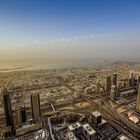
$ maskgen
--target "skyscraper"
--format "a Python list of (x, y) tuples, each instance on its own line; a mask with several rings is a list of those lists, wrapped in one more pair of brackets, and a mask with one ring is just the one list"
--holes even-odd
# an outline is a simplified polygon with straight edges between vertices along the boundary
[(116, 101), (117, 99), (118, 94), (117, 89), (118, 88), (114, 85), (112, 85), (110, 94), (110, 98), (111, 100)]
[(99, 127), (98, 126), (101, 122), (102, 120), (102, 116), (100, 112), (96, 111), (95, 110), (92, 114), (92, 121), (95, 127)]
[(8, 128), (9, 132), (7, 132), (8, 135), (13, 136), (15, 135), (15, 130), (13, 117), (12, 110), (11, 102), (9, 94), (6, 88), (3, 88), (2, 92), (3, 96), (4, 111), (5, 117), (6, 127)]
[(26, 108), (24, 107), (22, 107), (21, 110), (21, 119), (22, 123), (25, 123), (27, 120)]
[(36, 121), (40, 118), (41, 114), (40, 107), (40, 99), (39, 94), (31, 94), (31, 103), (32, 113), (32, 117), (34, 121)]
[(26, 108), (24, 107), (20, 108), (19, 107), (16, 111), (16, 125), (19, 126), (23, 126), (21, 125), (25, 123), (27, 119), (26, 112)]
[(134, 75), (134, 71), (131, 70), (129, 74), (130, 84), (131, 87), (135, 86), (134, 85), (135, 79)]
[(140, 111), (140, 83), (138, 89), (137, 98), (136, 109)]
[(18, 126), (18, 127), (22, 125), (21, 121), (22, 123), (21, 118), (21, 114), (20, 109), (19, 107), (16, 111), (15, 116), (16, 121), (14, 122), (16, 122), (16, 126)]
[(137, 75), (137, 79), (136, 77), (137, 81), (136, 85), (137, 89), (137, 91), (140, 83), (140, 75)]
[(105, 88), (106, 92), (110, 92), (111, 88), (111, 76), (107, 76), (106, 81), (106, 86), (105, 84), (106, 88), (105, 86), (106, 90)]
[(112, 79), (112, 84), (116, 86), (117, 86), (117, 75), (118, 74), (114, 73)]
[(99, 94), (100, 92), (100, 81), (101, 80), (97, 79), (96, 84), (96, 93)]

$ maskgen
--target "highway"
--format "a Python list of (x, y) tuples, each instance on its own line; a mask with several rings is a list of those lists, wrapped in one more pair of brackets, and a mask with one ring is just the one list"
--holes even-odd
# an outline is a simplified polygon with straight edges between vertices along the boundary
[(55, 140), (55, 138), (52, 128), (50, 118), (48, 118), (49, 133), (51, 138), (51, 140)]
[[(53, 110), (54, 112), (60, 110), (62, 111), (61, 108), (62, 107), (70, 106), (71, 104), (76, 108), (73, 110), (62, 110), (65, 111), (61, 113), (68, 112), (73, 112), (87, 114), (85, 113), (90, 114), (91, 112), (91, 110), (96, 110), (100, 111), (104, 118), (112, 125), (123, 133), (127, 135), (133, 140), (139, 140), (140, 138), (140, 128), (133, 123), (128, 120), (121, 115), (116, 112), (115, 108), (111, 108), (113, 107), (111, 106), (106, 95), (109, 94), (106, 92), (105, 94), (105, 92), (99, 95), (95, 94), (93, 95), (95, 96), (89, 95), (84, 95), (84, 93), (80, 93), (80, 98), (74, 99), (68, 101), (66, 100), (63, 102), (55, 104), (54, 103), (50, 103), (49, 106), (45, 106), (41, 108), (41, 112), (43, 113), (48, 111), (51, 110), (51, 111)], [(73, 88), (72, 88), (61, 79), (60, 78), (56, 78), (56, 80), (59, 80), (60, 84), (59, 82), (58, 86), (63, 85), (67, 87), (68, 89), (72, 91), (72, 93), (64, 95), (60, 95), (53, 97), (48, 98), (47, 100), (55, 100), (60, 98), (64, 98), (67, 96), (73, 96), (74, 91), (75, 92)], [(75, 107), (74, 104), (82, 101), (86, 101), (90, 103), (91, 105), (90, 107), (81, 109), (82, 108)], [(55, 138), (53, 130), (51, 124), (50, 118), (48, 118), (48, 123), (47, 121), (48, 126), (49, 134), (52, 140), (55, 140)], [(24, 91), (37, 90), (42, 88), (42, 86), (38, 86), (40, 87), (31, 87), (24, 90), (22, 90), (22, 92)], [(98, 102), (94, 103), (93, 99), (97, 99), (100, 101)], [(121, 91), (124, 91), (128, 89), (126, 88), (127, 89), (121, 89)], [(21, 90), (17, 90), (18, 93)], [(51, 78), (55, 78), (54, 76)], [(47, 88), (46, 84), (45, 87), (46, 88)], [(131, 89), (132, 88), (127, 88), (129, 89)]]
[[(130, 138), (135, 140), (137, 138), (133, 138), (134, 136), (138, 136), (136, 137), (140, 138), (140, 134), (139, 136), (140, 131), (138, 127), (136, 125), (129, 121), (125, 118), (123, 117), (114, 110), (116, 109), (112, 108), (112, 107), (107, 100), (104, 100), (102, 103), (104, 106), (107, 113), (111, 116), (111, 120), (116, 122), (116, 124), (118, 124), (120, 126), (121, 130), (123, 133), (128, 135), (129, 134), (129, 137), (132, 137)], [(129, 131), (130, 133), (128, 133)]]
[[(128, 135), (129, 134), (129, 135), (131, 138), (131, 139), (135, 140), (139, 140), (140, 138), (140, 131), (139, 127), (138, 127), (134, 124), (129, 121), (126, 120), (126, 118), (124, 118), (116, 112), (114, 110), (108, 103), (106, 100), (106, 99), (99, 103), (100, 104), (93, 102), (93, 100), (92, 99), (86, 96), (83, 96), (84, 99), (88, 101), (94, 106), (96, 106), (97, 110), (99, 110), (102, 114), (108, 121), (110, 123), (114, 125), (115, 123), (115, 127), (121, 129), (121, 130), (123, 133)], [(137, 137), (137, 139), (134, 135), (133, 136), (134, 132), (135, 134)], [(129, 131), (130, 133), (128, 133)]]

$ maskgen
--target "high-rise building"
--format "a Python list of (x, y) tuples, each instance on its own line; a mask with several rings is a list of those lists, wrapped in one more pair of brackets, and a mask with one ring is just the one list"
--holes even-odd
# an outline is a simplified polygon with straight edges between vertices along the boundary
[(110, 95), (110, 99), (114, 101), (118, 100), (117, 99), (118, 94), (117, 87), (114, 85), (112, 85)]
[(22, 124), (24, 124), (27, 120), (26, 112), (26, 108), (24, 107), (20, 108), (19, 107), (16, 111), (16, 116), (15, 114), (16, 118), (16, 125), (18, 126), (22, 126)]
[(133, 87), (135, 82), (134, 71), (131, 70), (129, 74), (130, 84), (131, 87)]
[(140, 111), (140, 84), (139, 84), (137, 96), (137, 100), (136, 109)]
[(111, 76), (107, 76), (106, 81), (106, 85), (105, 86), (107, 87), (105, 88), (106, 92), (110, 92), (111, 88)]
[(19, 111), (21, 111), (19, 107), (16, 111), (15, 116), (15, 118), (16, 126), (19, 127), (22, 125), (21, 116), (21, 112)]
[(27, 108), (23, 107), (21, 109), (21, 117), (22, 123), (26, 123), (27, 119), (26, 109)]
[(130, 80), (132, 77), (134, 77), (134, 71), (132, 70), (130, 70), (129, 75)]
[(15, 134), (15, 130), (13, 117), (12, 110), (11, 102), (9, 94), (6, 88), (3, 88), (2, 92), (3, 96), (4, 111), (5, 117), (6, 126), (8, 129), (7, 135), (12, 136), (16, 135)]
[(100, 92), (100, 81), (101, 80), (97, 79), (96, 84), (96, 93), (99, 94)]
[(102, 121), (102, 116), (100, 112), (96, 111), (92, 112), (92, 118), (91, 118), (93, 123), (95, 127), (99, 127), (98, 126)]
[(39, 94), (31, 94), (31, 103), (32, 113), (32, 117), (34, 121), (36, 121), (40, 118), (41, 114), (40, 107), (40, 99)]
[(136, 82), (137, 91), (140, 83), (140, 75), (137, 75), (137, 79), (136, 77), (137, 83)]
[(115, 72), (112, 77), (112, 85), (118, 86), (117, 85), (117, 74)]

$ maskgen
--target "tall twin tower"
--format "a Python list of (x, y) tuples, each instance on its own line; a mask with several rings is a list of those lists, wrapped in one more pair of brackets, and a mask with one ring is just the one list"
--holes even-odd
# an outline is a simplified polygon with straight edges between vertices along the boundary
[(117, 75), (115, 72), (112, 76), (111, 78), (111, 76), (107, 76), (106, 81), (106, 85), (105, 89), (106, 87), (106, 92), (110, 93), (110, 98), (115, 101), (117, 100), (117, 94), (118, 96), (117, 91)]
[[(106, 92), (109, 92), (110, 94), (110, 99), (114, 101), (118, 100), (117, 99), (118, 94), (117, 83), (117, 75), (115, 72), (112, 76), (112, 79), (111, 76), (108, 76), (106, 79)], [(131, 71), (130, 72), (130, 78), (129, 80), (130, 84), (129, 82), (130, 87), (132, 87), (136, 88), (137, 94), (136, 108), (139, 112), (140, 110), (140, 76), (139, 76), (135, 79), (134, 73)]]
[[(4, 111), (5, 117), (6, 130), (5, 137), (12, 137), (16, 135), (16, 129), (15, 125), (17, 125), (17, 123), (14, 122), (14, 119), (17, 120), (18, 124), (18, 126), (22, 125), (22, 123), (26, 123), (27, 119), (26, 114), (26, 108), (18, 109), (17, 110), (15, 115), (15, 119), (13, 116), (12, 107), (9, 93), (6, 88), (3, 88), (2, 92), (3, 96)], [(33, 121), (35, 122), (38, 121), (41, 115), (40, 106), (40, 99), (39, 94), (31, 94), (30, 99), (31, 97), (31, 107), (32, 113), (31, 111)]]

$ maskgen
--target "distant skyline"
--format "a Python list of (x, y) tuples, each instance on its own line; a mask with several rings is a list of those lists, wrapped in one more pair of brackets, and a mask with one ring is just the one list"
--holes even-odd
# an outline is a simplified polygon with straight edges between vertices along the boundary
[(140, 0), (2, 0), (0, 3), (0, 63), (17, 62), (26, 62), (31, 63), (35, 61), (53, 62), (69, 60), (70, 61), (96, 58), (100, 59), (135, 60), (139, 60), (140, 58), (139, 54), (140, 50)]

